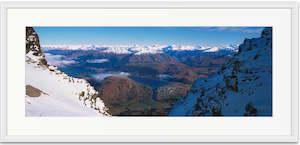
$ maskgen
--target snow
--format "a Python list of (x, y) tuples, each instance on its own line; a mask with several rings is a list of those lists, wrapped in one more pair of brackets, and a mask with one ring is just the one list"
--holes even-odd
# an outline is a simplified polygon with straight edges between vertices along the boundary
[(123, 54), (129, 54), (133, 53), (129, 51), (127, 47), (106, 47), (108, 48), (104, 48), (106, 49), (101, 52), (108, 53)]
[(44, 92), (38, 97), (31, 97), (26, 95), (25, 100), (26, 116), (109, 116), (107, 109), (102, 101), (99, 97), (93, 101), (92, 97), (98, 93), (86, 80), (75, 78), (70, 77), (58, 69), (57, 67), (53, 66), (38, 65), (38, 63), (30, 60), (37, 60), (35, 56), (33, 57), (30, 52), (26, 56), (26, 85), (30, 85)]
[(219, 46), (209, 47), (210, 46), (206, 47), (205, 48), (204, 52), (212, 52), (225, 51), (223, 50), (228, 51), (237, 52), (238, 51), (237, 47), (238, 49), (239, 45), (227, 45), (223, 46)]
[(200, 50), (206, 52), (210, 52), (225, 51), (223, 50), (229, 51), (236, 52), (238, 48), (238, 45), (232, 45), (216, 46), (212, 46), (182, 45), (146, 45), (142, 46), (138, 45), (93, 45), (87, 44), (89, 45), (43, 45), (41, 46), (43, 50), (95, 50), (100, 51), (104, 53), (126, 54), (142, 55), (143, 54), (151, 54), (164, 53), (168, 51), (195, 51)]
[(35, 63), (39, 62), (40, 60), (44, 58), (44, 55), (40, 56), (32, 55), (35, 53), (33, 51), (29, 51), (26, 55), (26, 58), (27, 60), (32, 62)]
[(219, 48), (217, 47), (211, 47), (213, 48), (209, 48), (203, 52), (215, 52), (219, 51)]
[(245, 115), (250, 116), (272, 116), (272, 28), (265, 28), (260, 38), (246, 39), (243, 44), (240, 45), (240, 50), (233, 58), (228, 61), (212, 76), (206, 79), (199, 79), (195, 82), (186, 96), (180, 98), (172, 108), (171, 112), (168, 114), (171, 116), (193, 116), (197, 115), (204, 116), (222, 115), (227, 116), (241, 116)]

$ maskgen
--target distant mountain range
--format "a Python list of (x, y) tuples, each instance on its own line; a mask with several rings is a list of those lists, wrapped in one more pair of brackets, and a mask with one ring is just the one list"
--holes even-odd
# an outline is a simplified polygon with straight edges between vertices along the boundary
[(52, 65), (56, 65), (60, 69), (73, 77), (86, 79), (99, 92), (99, 96), (108, 108), (111, 115), (126, 115), (168, 115), (171, 108), (181, 96), (185, 96), (191, 85), (197, 78), (207, 78), (212, 74), (226, 61), (238, 52), (238, 45), (231, 45), (219, 47), (183, 46), (172, 45), (122, 46), (78, 45), (41, 45), (42, 49), (46, 56), (47, 61)]
[(260, 38), (247, 39), (240, 45), (212, 46), (172, 45), (131, 45), (40, 45), (38, 34), (30, 27), (26, 27), (26, 53), (25, 57), (26, 73), (26, 94), (25, 98), (26, 116), (146, 116), (150, 115), (157, 116), (264, 116), (272, 116), (272, 28), (265, 28)]
[(216, 46), (203, 46), (183, 45), (146, 45), (142, 46), (138, 45), (131, 45), (133, 46), (127, 45), (43, 45), (41, 46), (43, 50), (95, 50), (100, 51), (105, 53), (126, 54), (142, 55), (143, 54), (150, 54), (165, 53), (175, 51), (191, 51), (212, 52), (230, 52), (234, 53), (238, 51), (239, 45), (235, 44), (234, 45)]

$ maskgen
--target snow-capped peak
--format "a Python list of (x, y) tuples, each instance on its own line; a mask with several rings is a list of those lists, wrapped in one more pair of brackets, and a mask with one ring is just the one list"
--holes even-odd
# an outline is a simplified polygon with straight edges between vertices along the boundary
[(212, 46), (208, 46), (188, 45), (143, 45), (145, 46), (137, 45), (43, 45), (42, 48), (44, 50), (95, 50), (100, 51), (105, 53), (126, 54), (133, 54), (138, 55), (145, 54), (149, 54), (164, 53), (170, 51), (195, 51), (212, 52), (225, 51), (229, 51), (236, 52), (238, 49), (238, 45), (234, 45), (216, 46), (210, 47)]
[(224, 51), (228, 51), (237, 52), (238, 50), (239, 45), (237, 43), (236, 45), (230, 44), (232, 45), (219, 46), (209, 47), (205, 47), (207, 48), (203, 51), (206, 52), (215, 52)]

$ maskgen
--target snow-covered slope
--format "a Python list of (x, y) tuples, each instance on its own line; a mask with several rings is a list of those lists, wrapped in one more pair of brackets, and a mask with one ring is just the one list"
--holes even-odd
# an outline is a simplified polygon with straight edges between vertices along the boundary
[(227, 46), (212, 47), (206, 47), (208, 48), (204, 49), (204, 52), (213, 52), (226, 51), (237, 52), (238, 50), (239, 45), (225, 45)]
[(194, 83), (187, 96), (180, 98), (173, 107), (169, 115), (172, 116), (188, 116), (192, 115), (207, 116), (268, 116), (272, 116), (272, 28), (267, 28), (264, 29), (260, 38), (247, 39), (240, 45), (238, 53), (234, 55), (234, 57), (224, 64), (214, 75), (207, 79), (199, 79)]
[(212, 52), (225, 51), (236, 52), (238, 49), (238, 45), (234, 45), (218, 46), (210, 47), (212, 46), (202, 46), (182, 45), (149, 45), (141, 46), (137, 45), (129, 46), (122, 45), (118, 46), (110, 45), (43, 45), (42, 48), (44, 50), (95, 50), (100, 51), (105, 53), (126, 54), (133, 54), (137, 55), (148, 54), (153, 54), (162, 53), (170, 51), (195, 51)]
[[(82, 79), (74, 78), (67, 75), (54, 66), (48, 65), (44, 55), (41, 51), (39, 45), (38, 36), (31, 27), (27, 27), (26, 43), (31, 45), (26, 45), (26, 61), (25, 65), (26, 71), (26, 93), (25, 100), (26, 116), (109, 116), (107, 109), (104, 104), (102, 100), (98, 97), (98, 93), (86, 80)], [(35, 41), (34, 43), (31, 41)]]

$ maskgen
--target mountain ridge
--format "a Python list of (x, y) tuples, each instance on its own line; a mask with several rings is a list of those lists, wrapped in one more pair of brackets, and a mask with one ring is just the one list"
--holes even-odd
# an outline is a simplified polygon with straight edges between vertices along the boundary
[(272, 116), (272, 27), (266, 27), (259, 38), (245, 39), (243, 43), (239, 47), (239, 51), (218, 70), (212, 76), (207, 79), (199, 79), (195, 82), (186, 96), (180, 98), (173, 107), (169, 115), (174, 116), (180, 115), (181, 116)]
[(95, 50), (100, 51), (104, 53), (126, 54), (131, 54), (138, 55), (149, 54), (166, 53), (172, 51), (200, 51), (205, 53), (210, 52), (227, 51), (232, 53), (237, 52), (238, 48), (238, 45), (232, 45), (216, 46), (212, 46), (182, 45), (146, 45), (142, 46), (136, 45), (91, 45), (87, 44), (85, 45), (46, 45), (40, 46), (43, 48), (41, 49), (50, 50)]
[(26, 41), (25, 70), (25, 79), (26, 89), (25, 104), (26, 116), (110, 116), (102, 100), (98, 96), (98, 92), (85, 80), (71, 77), (66, 74), (58, 69), (58, 67), (54, 66), (48, 64), (43, 53), (40, 48), (39, 39), (37, 34), (32, 27), (26, 27)]

